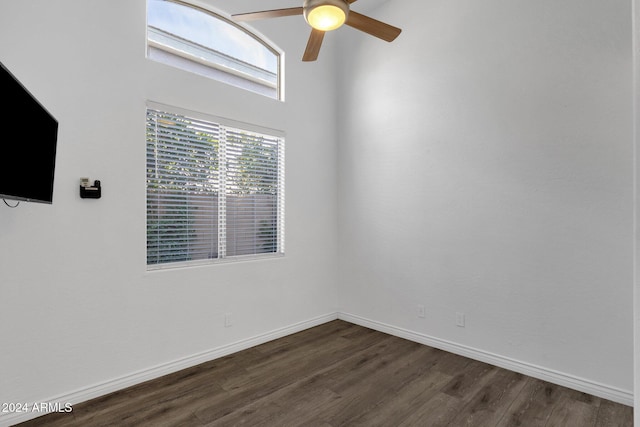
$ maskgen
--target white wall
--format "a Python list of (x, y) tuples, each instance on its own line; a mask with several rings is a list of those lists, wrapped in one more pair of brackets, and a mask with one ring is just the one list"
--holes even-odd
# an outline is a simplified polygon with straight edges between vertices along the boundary
[[(112, 0), (105, 2), (78, 0), (13, 0), (0, 3), (0, 59), (52, 113), (60, 123), (53, 206), (22, 203), (15, 209), (0, 205), (0, 402), (25, 402), (42, 401), (286, 327), (335, 312), (337, 201), (336, 193), (335, 90), (330, 77), (334, 62), (330, 54), (314, 65), (300, 62), (307, 32), (304, 22), (262, 23), (259, 30), (286, 52), (286, 104), (145, 60), (145, 0)], [(145, 100), (150, 100), (286, 131), (286, 256), (280, 259), (147, 273), (145, 262)], [(101, 200), (82, 200), (78, 194), (79, 177), (102, 180), (103, 196)], [(2, 159), (3, 165), (28, 174), (28, 166)], [(234, 326), (224, 328), (223, 313), (234, 313)], [(27, 137), (14, 142), (38, 145)], [(261, 2), (245, 3), (251, 9)]]
[[(285, 104), (144, 60), (144, 1), (14, 0), (0, 4), (0, 58), (60, 121), (59, 146), (53, 206), (22, 203), (16, 210), (0, 206), (0, 402), (43, 401), (335, 312), (337, 300), (345, 313), (494, 354), (629, 393), (632, 389), (632, 184), (631, 35), (630, 6), (627, 1), (501, 2), (414, 0), (384, 3), (369, 14), (406, 29), (397, 41), (389, 45), (346, 27), (326, 38), (318, 63), (304, 64), (299, 61), (309, 31), (301, 20), (290, 17), (254, 25), (288, 53)], [(147, 99), (286, 131), (287, 135), (287, 255), (284, 259), (147, 273), (145, 267), (144, 108)], [(98, 201), (80, 199), (76, 190), (81, 176), (102, 180), (105, 195)], [(211, 2), (230, 13), (264, 8), (262, 0)], [(454, 326), (457, 310), (468, 316), (465, 329)], [(232, 311), (235, 325), (224, 329), (223, 315)], [(345, 43), (340, 65), (330, 51)], [(334, 67), (340, 66), (339, 99), (334, 84)], [(426, 305), (426, 318), (416, 317), (417, 303)], [(334, 253), (340, 243), (340, 267)]]
[[(351, 30), (340, 60), (339, 219), (341, 310), (363, 321), (431, 339), (534, 370), (589, 386), (630, 401), (633, 388), (633, 187), (631, 1), (541, 0), (537, 1), (408, 0), (383, 4), (370, 15), (406, 29), (392, 45)], [(466, 328), (456, 327), (456, 311), (466, 314)], [(425, 319), (417, 317), (417, 304), (426, 306)]]

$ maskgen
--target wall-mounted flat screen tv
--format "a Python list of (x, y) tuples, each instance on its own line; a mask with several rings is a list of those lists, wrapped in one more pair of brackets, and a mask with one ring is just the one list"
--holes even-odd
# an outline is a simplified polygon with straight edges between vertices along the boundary
[(7, 199), (52, 204), (58, 126), (58, 122), (1, 62), (0, 64), (0, 98), (4, 107), (0, 114), (4, 128), (0, 133), (0, 198)]

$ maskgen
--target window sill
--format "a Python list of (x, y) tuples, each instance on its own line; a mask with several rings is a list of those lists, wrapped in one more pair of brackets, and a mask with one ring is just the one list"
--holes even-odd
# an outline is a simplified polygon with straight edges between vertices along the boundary
[(160, 264), (147, 265), (147, 272), (150, 273), (162, 271), (183, 269), (188, 268), (212, 266), (218, 265), (240, 263), (258, 261), (265, 261), (269, 260), (282, 259), (286, 256), (284, 253), (269, 254), (257, 255), (246, 255), (217, 259), (208, 259)]

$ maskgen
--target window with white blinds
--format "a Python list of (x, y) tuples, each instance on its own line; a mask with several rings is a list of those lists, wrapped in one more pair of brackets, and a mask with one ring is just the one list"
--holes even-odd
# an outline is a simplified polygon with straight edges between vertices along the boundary
[(146, 183), (147, 193), (147, 264), (149, 269), (206, 263), (218, 260), (230, 260), (279, 255), (284, 253), (284, 140), (282, 136), (253, 127), (249, 130), (228, 121), (199, 114), (154, 106), (147, 107), (146, 123), (147, 171)]

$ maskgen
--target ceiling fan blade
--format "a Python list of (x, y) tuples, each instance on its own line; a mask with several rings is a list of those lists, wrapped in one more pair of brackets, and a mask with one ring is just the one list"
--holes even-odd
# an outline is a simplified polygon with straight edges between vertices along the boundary
[(350, 10), (346, 24), (354, 28), (379, 38), (388, 42), (395, 40), (401, 32), (401, 29), (382, 22)]
[(358, 0), (348, 0), (349, 5), (350, 4), (355, 2), (356, 1)]
[(312, 29), (312, 31), (308, 41), (306, 49), (303, 56), (302, 60), (306, 62), (313, 61), (317, 60), (322, 43), (325, 33), (326, 32), (316, 29)]
[(293, 8), (288, 8), (245, 13), (232, 15), (233, 19), (238, 22), (244, 22), (272, 18), (291, 16), (303, 14), (303, 7), (295, 7)]

